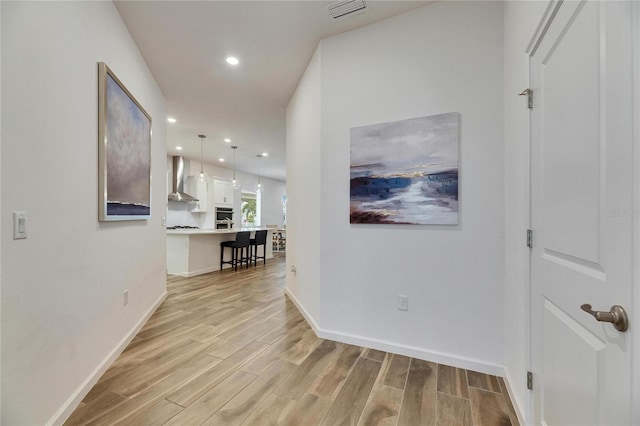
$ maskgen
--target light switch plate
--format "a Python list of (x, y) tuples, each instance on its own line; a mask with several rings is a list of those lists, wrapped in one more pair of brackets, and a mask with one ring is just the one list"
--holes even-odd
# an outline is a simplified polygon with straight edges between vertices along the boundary
[(22, 239), (27, 239), (27, 212), (15, 211), (13, 214), (13, 240)]
[(398, 295), (398, 309), (404, 311), (408, 311), (408, 296), (406, 295)]

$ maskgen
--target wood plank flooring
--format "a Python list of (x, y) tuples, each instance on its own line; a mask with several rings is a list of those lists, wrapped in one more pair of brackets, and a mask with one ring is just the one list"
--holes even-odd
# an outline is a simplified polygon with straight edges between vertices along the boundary
[(284, 254), (274, 253), (275, 258), (262, 265), (237, 272), (226, 270), (191, 278), (169, 276), (167, 298), (121, 355), (105, 373), (64, 424), (69, 425), (327, 425), (475, 425), (480, 426), (519, 425), (502, 378), (426, 361), (317, 338), (300, 313), (283, 293), (285, 274)]

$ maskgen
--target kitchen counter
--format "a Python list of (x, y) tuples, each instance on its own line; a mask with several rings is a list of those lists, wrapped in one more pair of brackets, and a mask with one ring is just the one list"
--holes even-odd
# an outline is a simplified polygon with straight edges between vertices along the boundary
[[(183, 229), (167, 230), (167, 273), (188, 277), (209, 273), (220, 269), (220, 242), (234, 240), (236, 232), (245, 231), (269, 230), (265, 247), (267, 260), (273, 258), (272, 247), (270, 243), (272, 238), (271, 230), (264, 228), (235, 228), (230, 229)], [(230, 259), (230, 250), (225, 251), (225, 260)], [(260, 255), (263, 248), (258, 248)], [(224, 265), (226, 270), (231, 265)]]
[(167, 234), (184, 235), (196, 235), (219, 234), (234, 234), (237, 232), (245, 231), (249, 231), (254, 232), (258, 230), (268, 230), (268, 228), (252, 227), (246, 227), (248, 228), (215, 229), (167, 229)]

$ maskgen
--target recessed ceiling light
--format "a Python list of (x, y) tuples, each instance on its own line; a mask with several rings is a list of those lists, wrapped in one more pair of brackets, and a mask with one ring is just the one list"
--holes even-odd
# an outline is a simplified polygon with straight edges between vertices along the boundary
[(268, 157), (268, 153), (264, 152), (262, 154), (263, 157)]
[(221, 162), (224, 162), (226, 160), (223, 158), (219, 158), (220, 163)]
[(226, 62), (231, 65), (237, 65), (239, 64), (239, 60), (237, 58), (230, 56), (226, 58)]
[(180, 146), (176, 146), (176, 150), (181, 150), (184, 149)]
[(224, 141), (226, 143), (230, 143), (231, 141), (231, 139), (227, 138), (225, 138)]
[(177, 120), (175, 118), (169, 117), (168, 116), (167, 121), (170, 123), (176, 123)]

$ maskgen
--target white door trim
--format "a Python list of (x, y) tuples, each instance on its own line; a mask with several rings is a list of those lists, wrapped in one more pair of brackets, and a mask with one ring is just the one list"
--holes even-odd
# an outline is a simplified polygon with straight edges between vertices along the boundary
[[(634, 78), (633, 95), (633, 148), (634, 152), (633, 167), (633, 246), (635, 263), (633, 268), (632, 305), (631, 322), (629, 331), (632, 335), (632, 353), (635, 357), (640, 356), (640, 261), (637, 256), (640, 252), (640, 54), (638, 54), (640, 47), (640, 4), (634, 1), (632, 5), (633, 15), (633, 74)], [(632, 401), (640, 401), (640, 364), (636, 362), (632, 366)], [(640, 404), (634, 404), (632, 416), (633, 424), (640, 424)]]
[[(556, 14), (562, 2), (558, 0), (549, 0), (547, 7), (527, 47), (526, 52), (529, 57), (533, 56), (539, 44), (543, 38), (546, 33), (548, 28)], [(531, 73), (529, 73), (529, 78), (531, 77)]]
[[(532, 84), (531, 58), (535, 53), (540, 41), (542, 40), (562, 1), (556, 0), (549, 0), (546, 9), (530, 39), (528, 46), (526, 48), (525, 53), (527, 64), (527, 74), (526, 79), (530, 88)], [(527, 279), (526, 283), (527, 287), (525, 308), (527, 321), (526, 337), (526, 363), (528, 371), (532, 371), (532, 349), (531, 342), (532, 334), (531, 329), (532, 325), (531, 312), (531, 290), (532, 286), (531, 271), (531, 250), (527, 250)], [(528, 218), (527, 216), (528, 229), (532, 229), (532, 204), (531, 153), (532, 144), (531, 135), (531, 114), (529, 110), (527, 125), (527, 133), (526, 138), (528, 147), (527, 158), (527, 182)], [(531, 424), (533, 417), (533, 394), (528, 390), (524, 408), (525, 411), (524, 416), (526, 424)]]

